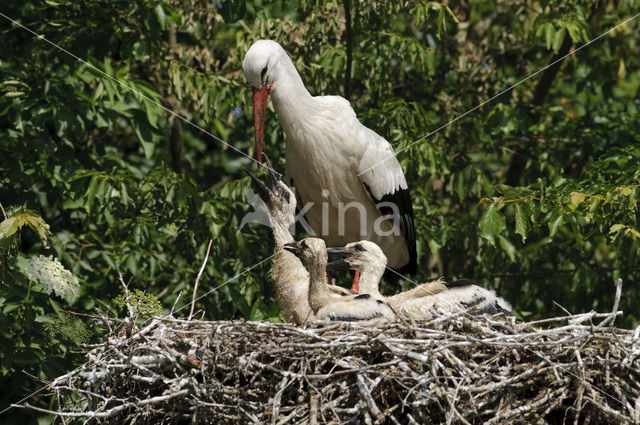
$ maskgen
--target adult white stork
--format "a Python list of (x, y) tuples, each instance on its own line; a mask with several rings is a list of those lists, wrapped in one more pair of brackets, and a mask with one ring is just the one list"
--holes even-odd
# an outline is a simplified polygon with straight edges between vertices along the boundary
[(295, 190), (306, 219), (314, 233), (331, 246), (342, 246), (362, 239), (371, 240), (381, 247), (388, 259), (388, 265), (402, 273), (414, 273), (416, 268), (416, 247), (412, 203), (403, 171), (389, 143), (383, 138), (360, 123), (347, 100), (338, 96), (312, 96), (305, 87), (290, 58), (279, 44), (270, 40), (259, 40), (247, 51), (243, 63), (243, 72), (253, 91), (256, 154), (259, 162), (261, 157), (267, 100), (270, 95), (286, 137), (285, 159), (286, 163), (285, 173)]

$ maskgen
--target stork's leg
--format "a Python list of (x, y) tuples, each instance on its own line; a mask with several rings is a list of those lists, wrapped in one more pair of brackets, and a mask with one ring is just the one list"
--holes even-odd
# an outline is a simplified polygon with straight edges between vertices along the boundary
[(351, 289), (353, 292), (358, 293), (359, 289), (359, 277), (360, 273), (357, 269), (355, 272), (355, 273)]

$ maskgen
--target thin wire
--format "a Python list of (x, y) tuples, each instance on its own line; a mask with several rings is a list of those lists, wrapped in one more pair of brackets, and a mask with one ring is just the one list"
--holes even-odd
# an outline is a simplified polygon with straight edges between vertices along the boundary
[[(541, 358), (545, 361), (569, 374), (580, 381), (615, 401), (616, 401), (623, 405), (624, 403), (619, 399), (603, 390), (567, 369), (554, 362), (543, 355), (525, 346), (524, 348)], [(420, 285), (420, 284), (390, 268), (385, 266), (385, 268), (400, 277), (410, 282), (416, 286)]]
[[(385, 266), (385, 269), (389, 271), (403, 279), (411, 283), (415, 286), (421, 285), (421, 283), (419, 283), (406, 276), (405, 276), (393, 269), (387, 266)], [(425, 282), (428, 283), (430, 282)]]
[[(21, 24), (15, 20), (0, 12), (1, 16), (56, 48), (95, 70), (101, 74), (151, 102), (165, 111), (206, 134), (240, 154), (257, 163), (258, 161), (234, 147), (225, 141), (162, 105), (138, 90), (111, 76), (90, 63), (82, 59), (74, 54)], [(237, 278), (256, 267), (271, 259), (275, 253), (252, 266), (237, 274), (205, 294), (195, 299), (194, 302), (208, 295)], [(37, 394), (48, 387), (45, 386), (41, 388), (1, 411), (0, 415), (13, 408), (15, 404), (21, 403)], [(265, 167), (269, 169), (278, 175), (283, 175), (272, 169), (265, 164)], [(186, 304), (174, 312), (178, 312), (190, 304)]]
[[(17, 21), (0, 12), (1, 16), (56, 48), (95, 70), (101, 74), (151, 102), (165, 111), (206, 134), (240, 154), (257, 163), (258, 161), (194, 123), (157, 102), (140, 91), (109, 75), (95, 66), (23, 25)], [(535, 76), (541, 72), (570, 56), (618, 28), (640, 16), (640, 12), (630, 18), (555, 61), (501, 92), (433, 131), (418, 139), (414, 142), (357, 175), (359, 176), (372, 169), (389, 159), (408, 149), (428, 137), (453, 123)], [(247, 272), (257, 267), (275, 256), (273, 254), (241, 272), (191, 302), (194, 302), (208, 295)], [(530, 349), (535, 354), (559, 368), (566, 371), (578, 379), (582, 379)], [(415, 285), (420, 284), (388, 267), (390, 271)], [(21, 403), (45, 389), (45, 386), (16, 402)], [(602, 393), (619, 402), (619, 400), (589, 383), (583, 381)], [(16, 403), (12, 404), (0, 412), (0, 415), (13, 408)], [(187, 303), (174, 312), (176, 313), (191, 304)], [(271, 169), (275, 174), (282, 175), (276, 171)]]
[[(93, 69), (102, 75), (126, 88), (136, 94), (151, 102), (168, 113), (172, 115), (202, 132), (236, 152), (259, 164), (261, 164), (258, 161), (235, 147), (184, 117), (161, 104), (143, 93), (101, 70), (92, 64), (46, 38), (42, 35), (37, 33), (15, 20), (0, 12), (0, 15), (13, 23), (54, 47)], [(272, 169), (270, 170), (281, 176), (282, 174)], [(269, 168), (266, 164), (265, 168)]]
[(0, 415), (4, 414), (6, 412), (11, 409), (17, 404), (19, 404), (29, 399), (40, 392), (46, 388), (47, 388), (47, 386), (43, 386), (43, 387), (27, 396), (20, 400), (14, 403), (11, 403), (8, 407), (1, 411), (0, 410)]
[(358, 177), (376, 167), (389, 159), (394, 157), (418, 143), (445, 128), (474, 111), (478, 109), (502, 95), (510, 91), (519, 85), (527, 81), (547, 69), (562, 61), (566, 58), (572, 55), (620, 27), (640, 16), (640, 12), (635, 15), (603, 33), (585, 44), (568, 53), (550, 64), (544, 67), (513, 85), (497, 94), (485, 101), (462, 114), (454, 119), (439, 127), (435, 130), (421, 137), (412, 143), (384, 159), (376, 163), (358, 174)]
[[(210, 294), (238, 277), (255, 268), (274, 257), (276, 255), (275, 253), (270, 256), (264, 259), (250, 267), (244, 270), (223, 283), (197, 298), (193, 301), (194, 303), (200, 299)], [(175, 311), (176, 313), (191, 304), (187, 303)]]
[(562, 370), (582, 382), (588, 385), (592, 388), (605, 395), (615, 401), (616, 401), (622, 405), (625, 405), (625, 403), (612, 395), (608, 393), (591, 383), (577, 375), (572, 372), (549, 359), (543, 355), (525, 346), (524, 348), (534, 354), (538, 356), (553, 366), (558, 368)]

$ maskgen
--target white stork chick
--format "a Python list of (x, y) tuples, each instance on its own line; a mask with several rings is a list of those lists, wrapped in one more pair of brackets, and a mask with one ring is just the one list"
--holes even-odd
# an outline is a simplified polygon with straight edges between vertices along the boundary
[(362, 239), (372, 240), (381, 247), (388, 259), (389, 266), (403, 273), (415, 273), (417, 257), (412, 205), (405, 176), (390, 144), (383, 138), (360, 123), (348, 100), (338, 96), (313, 96), (308, 92), (290, 58), (277, 42), (269, 40), (259, 40), (247, 51), (243, 63), (243, 71), (253, 93), (256, 153), (260, 159), (262, 147), (267, 100), (270, 94), (286, 137), (286, 174), (305, 208), (304, 215), (314, 232), (332, 246), (340, 246)]
[(332, 291), (326, 281), (326, 268), (328, 260), (326, 246), (322, 239), (314, 238), (307, 238), (295, 243), (285, 244), (285, 248), (300, 257), (307, 266), (310, 274), (309, 287), (309, 303), (317, 318), (322, 320), (359, 321), (375, 319), (390, 321), (396, 320), (396, 316), (392, 309), (384, 302), (368, 294), (362, 294), (347, 296), (338, 296)]
[[(285, 250), (284, 245), (295, 241), (288, 230), (295, 220), (296, 199), (293, 193), (277, 176), (272, 170), (271, 163), (269, 166), (272, 182), (272, 189), (270, 189), (251, 173), (247, 171), (252, 181), (252, 185), (255, 191), (266, 204), (275, 243), (275, 252), (270, 273), (274, 286), (275, 292), (285, 320), (301, 325), (307, 320), (313, 319), (314, 314), (309, 305), (309, 274), (297, 256)], [(331, 285), (329, 290), (339, 295), (350, 295), (354, 293), (339, 286)]]
[(443, 279), (421, 284), (409, 290), (392, 296), (386, 297), (380, 294), (378, 285), (386, 267), (386, 258), (381, 249), (375, 244), (369, 241), (360, 241), (346, 245), (344, 248), (329, 248), (327, 252), (342, 255), (345, 259), (333, 262), (328, 265), (329, 269), (348, 267), (360, 271), (360, 294), (368, 294), (377, 299), (382, 299), (392, 307), (398, 314), (406, 316), (416, 320), (430, 320), (434, 311), (453, 312), (471, 309), (472, 314), (484, 314), (511, 313), (511, 306), (492, 291), (481, 286), (468, 279), (457, 280), (452, 283), (446, 283)]

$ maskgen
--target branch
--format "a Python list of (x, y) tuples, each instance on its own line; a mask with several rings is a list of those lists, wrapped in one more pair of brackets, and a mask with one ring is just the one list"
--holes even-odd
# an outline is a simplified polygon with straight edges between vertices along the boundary
[(213, 240), (210, 239), (204, 260), (200, 270), (196, 278), (192, 298), (190, 313), (188, 319), (189, 321), (192, 318), (194, 311), (196, 299), (198, 284), (207, 262)]
[(623, 280), (619, 277), (616, 281), (616, 289), (613, 308), (611, 314), (604, 320), (596, 326), (596, 328), (603, 327), (611, 322), (612, 326), (617, 314), (620, 301), (621, 297), (621, 292)]

